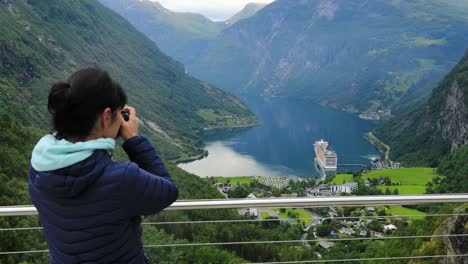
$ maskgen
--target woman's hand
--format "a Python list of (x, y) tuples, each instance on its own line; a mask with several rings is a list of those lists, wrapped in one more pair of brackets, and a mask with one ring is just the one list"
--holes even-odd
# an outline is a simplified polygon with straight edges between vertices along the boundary
[(136, 136), (138, 136), (139, 123), (138, 118), (136, 115), (136, 111), (133, 107), (127, 106), (125, 106), (122, 110), (128, 111), (129, 115), (129, 120), (127, 121), (126, 122), (122, 115), (119, 114), (119, 115), (121, 119), (121, 125), (119, 133), (119, 135), (123, 140), (127, 140)]

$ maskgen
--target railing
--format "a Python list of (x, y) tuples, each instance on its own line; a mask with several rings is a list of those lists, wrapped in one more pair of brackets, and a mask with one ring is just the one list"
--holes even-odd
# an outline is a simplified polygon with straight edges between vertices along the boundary
[[(191, 201), (179, 201), (164, 210), (186, 210), (230, 208), (232, 209), (253, 208), (311, 208), (335, 206), (340, 207), (355, 207), (379, 205), (415, 205), (437, 203), (468, 203), (468, 194), (449, 194), (445, 195), (406, 195), (384, 196), (355, 196), (333, 197), (256, 199), (199, 200)], [(147, 248), (213, 246), (240, 245), (258, 244), (299, 243), (317, 242), (317, 240), (301, 239), (303, 240), (273, 241), (239, 241), (199, 243), (149, 245), (143, 246)], [(457, 255), (406, 256), (386, 258), (366, 258), (356, 259), (322, 260), (275, 262), (276, 263), (300, 263), (370, 261), (385, 260), (390, 259), (403, 261), (413, 259), (429, 259), (451, 257), (464, 258), (468, 258), (468, 254), (459, 254)], [(447, 234), (439, 235), (429, 234), (418, 236), (403, 236), (369, 237), (329, 238), (323, 240), (328, 242), (343, 241), (368, 240), (412, 239), (419, 238), (427, 238), (468, 237), (468, 234)], [(199, 221), (161, 222), (148, 222), (142, 224), (144, 225), (153, 225), (188, 224), (260, 222), (279, 221), (278, 219), (243, 219), (239, 220), (221, 220)], [(36, 215), (38, 211), (32, 206), (11, 206), (7, 207), (0, 207), (0, 217)], [(28, 251), (0, 252), (0, 255), (46, 253), (49, 250), (31, 250)], [(0, 232), (32, 230), (41, 230), (43, 227), (30, 227), (0, 228)], [(455, 216), (468, 215), (464, 213), (452, 214), (427, 214), (423, 217), (450, 216)], [(335, 217), (322, 217), (321, 221), (327, 219), (344, 220), (357, 217)], [(376, 216), (359, 216), (360, 219), (374, 219), (379, 218)], [(293, 220), (310, 220), (313, 218), (296, 218)], [(403, 214), (398, 217), (405, 217)]]
[[(256, 208), (275, 207), (313, 207), (336, 206), (352, 206), (375, 205), (403, 205), (418, 204), (441, 203), (461, 203), (468, 202), (468, 194), (458, 194), (456, 195), (409, 195), (387, 196), (361, 196), (314, 198), (288, 198), (266, 199), (243, 199), (211, 200), (181, 201), (173, 203), (173, 204), (164, 210), (182, 210), (205, 209), (217, 209), (221, 208), (226, 209)], [(37, 215), (37, 210), (32, 206), (12, 206), (10, 207), (0, 207), (0, 216), (14, 216)]]

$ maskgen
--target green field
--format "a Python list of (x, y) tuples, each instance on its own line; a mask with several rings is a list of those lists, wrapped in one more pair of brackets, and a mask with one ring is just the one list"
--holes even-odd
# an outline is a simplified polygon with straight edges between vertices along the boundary
[(353, 180), (353, 175), (349, 174), (337, 174), (330, 182), (331, 183), (329, 184), (338, 185), (348, 182), (352, 182)]
[[(426, 191), (426, 184), (437, 177), (443, 177), (435, 173), (435, 169), (422, 167), (417, 167), (415, 168), (402, 168), (398, 169), (376, 170), (366, 173), (361, 176), (361, 180), (383, 177), (389, 177), (392, 183), (398, 184), (399, 185), (385, 186), (376, 186), (385, 193), (387, 186), (393, 194), (394, 189), (398, 189), (398, 193), (403, 195), (412, 194), (424, 194)], [(337, 185), (349, 182), (356, 181), (351, 174), (338, 174), (330, 181), (329, 185)]]
[(216, 128), (233, 128), (251, 126), (258, 124), (258, 120), (253, 116), (246, 117), (234, 115), (229, 112), (224, 110), (206, 109), (197, 109), (197, 114), (202, 118), (209, 124), (207, 129)]
[(388, 187), (393, 194), (393, 189), (398, 189), (398, 194), (422, 194), (426, 192), (426, 184), (436, 177), (442, 177), (435, 173), (435, 169), (431, 168), (403, 168), (399, 169), (395, 169), (376, 171), (372, 171), (361, 176), (364, 180), (368, 178), (373, 179), (381, 177), (389, 177), (392, 183), (398, 183), (398, 185), (386, 186), (380, 186), (376, 187), (384, 192)]
[(392, 182), (397, 182), (401, 185), (415, 185), (424, 186), (433, 179), (437, 177), (442, 177), (435, 173), (435, 169), (431, 168), (427, 168), (421, 167), (423, 168), (403, 168), (397, 169), (379, 170), (375, 170), (365, 174), (361, 177), (364, 179), (370, 178), (389, 177)]
[(217, 113), (212, 109), (199, 109), (198, 111), (197, 109), (197, 114), (205, 120), (207, 121), (211, 121), (213, 122), (218, 120), (216, 119), (220, 119), (224, 117)]
[(288, 212), (295, 213), (297, 214), (297, 218), (310, 218), (306, 220), (293, 220), (296, 221), (297, 223), (301, 223), (304, 222), (306, 226), (307, 225), (311, 223), (313, 219), (311, 218), (313, 218), (312, 214), (307, 211), (303, 210), (305, 209), (295, 208), (284, 208), (287, 210), (283, 213), (279, 211), (281, 210), (278, 208), (274, 208), (273, 210), (280, 213), (279, 214), (280, 219), (289, 219)]
[(402, 195), (417, 194), (424, 194), (426, 191), (426, 186), (418, 185), (401, 185), (399, 186), (377, 186), (378, 189), (382, 190), (382, 191), (385, 195), (386, 188), (388, 187), (392, 193), (393, 194), (394, 189), (398, 189), (398, 194)]
[(261, 212), (261, 219), (268, 219), (270, 216), (268, 212)]
[(245, 184), (249, 185), (254, 179), (254, 177), (250, 176), (245, 176), (241, 177), (214, 177), (215, 182), (218, 183), (226, 183), (229, 181), (230, 184), (233, 185), (237, 185), (237, 183), (242, 184), (240, 185)]
[(399, 206), (395, 206), (397, 205), (393, 206), (390, 206), (390, 208), (386, 209), (387, 213), (389, 213), (393, 215), (404, 216), (408, 216), (407, 218), (414, 220), (422, 219), (425, 217), (426, 213), (420, 211), (415, 209), (406, 208)]
[(422, 194), (426, 192), (426, 184), (436, 177), (442, 177), (435, 173), (435, 169), (431, 168), (401, 168), (399, 169), (390, 169), (386, 170), (374, 171), (362, 175), (362, 178), (365, 179), (370, 178), (370, 179), (382, 177), (389, 177), (392, 183), (398, 183), (398, 185), (386, 186), (378, 186), (384, 193), (387, 187), (392, 191), (392, 194), (394, 189), (398, 189), (399, 194)]

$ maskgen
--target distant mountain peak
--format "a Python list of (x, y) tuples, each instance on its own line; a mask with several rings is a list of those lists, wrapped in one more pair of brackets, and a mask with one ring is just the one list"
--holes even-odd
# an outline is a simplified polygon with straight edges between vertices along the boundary
[(226, 25), (232, 25), (241, 20), (244, 19), (248, 18), (254, 15), (260, 10), (266, 6), (268, 4), (260, 3), (256, 3), (252, 2), (247, 4), (246, 4), (244, 8), (233, 16), (227, 20), (225, 22)]

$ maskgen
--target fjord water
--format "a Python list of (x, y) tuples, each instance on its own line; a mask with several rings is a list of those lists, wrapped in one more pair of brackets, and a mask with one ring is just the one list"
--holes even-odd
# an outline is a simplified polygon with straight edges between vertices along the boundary
[[(353, 114), (334, 109), (328, 108), (312, 103), (299, 100), (262, 98), (250, 98), (244, 100), (259, 119), (261, 124), (252, 128), (237, 130), (222, 130), (206, 132), (203, 138), (205, 143), (204, 147), (210, 154), (204, 159), (178, 165), (183, 169), (202, 177), (211, 176), (267, 176), (314, 177), (318, 176), (313, 164), (315, 156), (313, 146), (314, 142), (321, 139), (328, 141), (333, 149), (338, 153), (338, 164), (369, 164), (369, 156), (378, 156), (378, 151), (363, 138), (364, 133), (372, 131), (377, 123), (360, 119)], [(340, 168), (341, 172), (350, 168)]]

